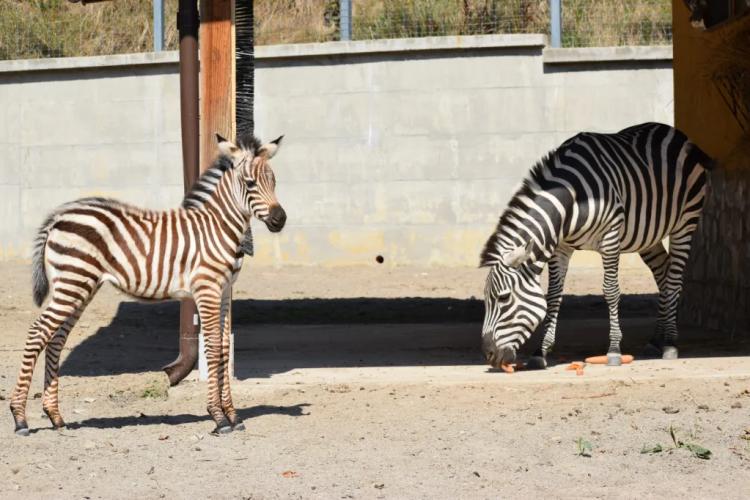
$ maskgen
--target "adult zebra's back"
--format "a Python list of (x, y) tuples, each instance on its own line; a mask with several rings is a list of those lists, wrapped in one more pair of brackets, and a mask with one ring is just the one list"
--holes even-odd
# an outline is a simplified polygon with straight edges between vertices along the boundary
[(212, 167), (201, 176), (178, 209), (166, 211), (147, 210), (103, 198), (86, 198), (62, 205), (45, 220), (35, 240), (32, 266), (33, 298), (40, 307), (46, 296), (51, 295), (41, 314), (29, 329), (22, 364), (10, 404), (18, 435), (28, 435), (25, 407), (34, 367), (40, 352), (46, 348), (46, 369), (42, 405), (55, 428), (65, 426), (58, 407), (58, 380), (59, 358), (69, 333), (103, 282), (109, 282), (130, 295), (147, 300), (157, 300), (193, 296), (197, 305), (205, 340), (209, 372), (208, 410), (220, 432), (243, 428), (233, 406), (229, 384), (229, 325), (224, 319), (229, 306), (229, 286), (236, 279), (242, 264), (241, 240), (253, 216), (264, 222), (272, 232), (281, 231), (287, 218), (275, 195), (275, 179), (268, 160), (276, 153), (281, 138), (263, 146), (252, 136), (239, 138), (237, 146), (219, 136), (220, 155)]
[[(553, 345), (564, 280), (570, 256), (574, 250), (596, 250), (602, 255), (604, 270), (604, 294), (609, 307), (610, 345), (608, 353), (610, 364), (620, 364), (620, 346), (618, 265), (620, 253), (638, 252), (654, 274), (659, 290), (659, 317), (652, 343), (666, 359), (677, 358), (677, 307), (682, 286), (682, 274), (689, 254), (691, 238), (700, 217), (705, 193), (705, 170), (711, 168), (711, 159), (676, 128), (658, 123), (645, 123), (611, 134), (581, 133), (566, 141), (536, 165), (513, 197), (482, 252), (480, 265), (490, 267), (485, 289), (485, 318), (483, 330), (483, 350), (489, 362), (497, 367), (515, 360), (516, 351), (532, 334), (545, 316), (544, 337), (537, 361), (546, 367), (546, 356)], [(549, 263), (550, 280), (546, 298), (541, 289), (540, 276), (545, 263)], [(669, 252), (661, 243), (669, 236)]]

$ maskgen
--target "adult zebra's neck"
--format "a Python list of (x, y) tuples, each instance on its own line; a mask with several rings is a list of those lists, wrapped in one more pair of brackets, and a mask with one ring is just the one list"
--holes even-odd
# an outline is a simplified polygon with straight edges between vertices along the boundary
[(518, 249), (526, 249), (530, 256), (527, 262), (542, 264), (551, 258), (559, 243), (566, 211), (564, 207), (566, 203), (564, 199), (567, 194), (563, 188), (552, 180), (551, 170), (555, 161), (553, 152), (536, 164), (511, 199), (506, 209), (501, 216), (494, 232), (487, 242), (481, 255), (481, 265), (486, 266), (501, 261), (505, 255)]

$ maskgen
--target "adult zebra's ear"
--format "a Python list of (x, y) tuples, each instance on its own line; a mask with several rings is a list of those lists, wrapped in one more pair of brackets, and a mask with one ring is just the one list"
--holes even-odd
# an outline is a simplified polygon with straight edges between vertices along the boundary
[(530, 240), (525, 245), (517, 247), (502, 255), (503, 262), (507, 267), (518, 268), (532, 256), (533, 244)]
[(257, 155), (266, 159), (271, 159), (277, 152), (281, 144), (282, 140), (284, 136), (283, 135), (268, 143), (263, 145), (259, 150)]
[(217, 133), (216, 136), (219, 151), (221, 155), (233, 157), (239, 152), (239, 148), (233, 143), (227, 139), (223, 137)]

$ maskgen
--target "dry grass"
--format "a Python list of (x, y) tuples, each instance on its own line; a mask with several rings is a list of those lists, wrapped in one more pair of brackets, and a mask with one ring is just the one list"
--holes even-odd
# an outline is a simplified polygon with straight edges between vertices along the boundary
[[(83, 6), (63, 0), (0, 0), (0, 59), (78, 56), (149, 51), (152, 47), (151, 0), (120, 0)], [(353, 35), (355, 39), (367, 39), (467, 34), (548, 32), (548, 0), (353, 0)], [(563, 0), (563, 43), (567, 46), (620, 45), (667, 43), (671, 41), (671, 0)], [(256, 45), (338, 40), (339, 0), (255, 0)], [(177, 0), (165, 0), (166, 47), (173, 50), (177, 45), (176, 14)]]

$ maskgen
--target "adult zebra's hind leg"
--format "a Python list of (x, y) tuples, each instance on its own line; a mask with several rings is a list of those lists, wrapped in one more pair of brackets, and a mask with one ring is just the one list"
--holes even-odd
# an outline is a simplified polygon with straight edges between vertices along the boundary
[(621, 352), (620, 347), (622, 335), (619, 319), (619, 308), (620, 290), (618, 278), (620, 251), (620, 233), (619, 228), (611, 231), (604, 236), (599, 249), (602, 258), (604, 270), (603, 290), (609, 313), (609, 338), (610, 344), (607, 354), (608, 366), (621, 366)]
[(691, 246), (692, 236), (697, 224), (697, 218), (695, 218), (670, 235), (670, 246), (669, 251), (670, 255), (669, 264), (665, 278), (663, 306), (664, 310), (664, 339), (662, 353), (662, 359), (677, 359), (679, 355), (677, 345), (678, 332), (677, 323), (677, 313), (683, 285), (683, 277)]
[(527, 367), (537, 369), (542, 369), (547, 367), (546, 357), (553, 347), (555, 342), (558, 313), (561, 305), (564, 283), (569, 264), (571, 253), (566, 251), (561, 251), (554, 254), (549, 263), (549, 281), (546, 299), (547, 303), (547, 314), (543, 323), (544, 336), (540, 347), (529, 360)]
[(667, 273), (670, 263), (670, 257), (663, 244), (660, 242), (654, 246), (646, 250), (639, 252), (641, 257), (645, 264), (649, 267), (653, 274), (659, 291), (658, 308), (658, 316), (655, 331), (648, 343), (645, 349), (647, 353), (657, 353), (661, 356), (664, 343), (665, 327), (667, 316), (667, 289), (666, 285)]

